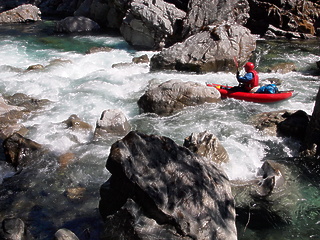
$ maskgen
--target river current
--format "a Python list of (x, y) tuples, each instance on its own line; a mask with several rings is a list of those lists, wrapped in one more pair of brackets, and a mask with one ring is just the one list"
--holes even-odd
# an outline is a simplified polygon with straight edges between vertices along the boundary
[[(26, 137), (47, 147), (57, 155), (72, 152), (77, 157), (62, 171), (57, 162), (51, 159), (43, 162), (32, 176), (31, 183), (32, 187), (15, 196), (10, 205), (0, 212), (0, 217), (11, 216), (21, 217), (30, 228), (33, 235), (38, 239), (51, 239), (57, 229), (65, 227), (75, 232), (80, 239), (98, 239), (102, 224), (98, 214), (99, 188), (109, 177), (105, 165), (111, 145), (117, 138), (104, 141), (92, 141), (93, 134), (66, 130), (62, 122), (74, 113), (94, 128), (102, 112), (107, 109), (120, 109), (125, 113), (133, 129), (148, 134), (156, 134), (168, 137), (181, 144), (190, 133), (207, 131), (213, 133), (218, 138), (229, 154), (230, 162), (222, 166), (230, 179), (251, 180), (255, 175), (257, 170), (265, 159), (284, 159), (297, 156), (299, 145), (292, 139), (266, 135), (256, 129), (250, 121), (252, 116), (260, 113), (281, 110), (303, 110), (311, 115), (319, 87), (319, 74), (315, 62), (320, 60), (320, 48), (318, 40), (299, 41), (272, 41), (258, 40), (253, 60), (257, 66), (262, 84), (271, 78), (281, 79), (280, 90), (294, 89), (299, 95), (284, 102), (273, 104), (250, 103), (231, 99), (227, 99), (215, 104), (206, 104), (195, 107), (189, 107), (169, 117), (160, 117), (153, 114), (140, 114), (136, 103), (151, 82), (159, 83), (173, 79), (198, 82), (203, 84), (207, 82), (236, 85), (235, 74), (222, 72), (202, 74), (186, 73), (170, 71), (150, 72), (148, 64), (137, 64), (112, 67), (113, 64), (131, 62), (132, 58), (146, 54), (151, 58), (156, 52), (134, 50), (119, 36), (113, 33), (66, 35), (52, 33), (53, 21), (44, 21), (40, 23), (0, 25), (0, 93), (10, 95), (20, 92), (38, 99), (47, 99), (51, 101), (45, 108), (22, 123), (30, 129)], [(304, 200), (301, 209), (297, 209), (296, 223), (261, 233), (239, 231), (239, 239), (320, 239), (320, 208), (319, 185), (306, 185)], [(288, 73), (266, 72), (266, 68), (284, 62), (294, 63), (297, 69)], [(72, 201), (66, 197), (66, 191), (73, 188), (84, 189), (82, 201)], [(0, 160), (0, 182), (13, 174), (12, 167)], [(95, 46), (108, 46), (115, 50), (85, 55), (86, 51)], [(34, 71), (25, 71), (30, 65), (40, 64), (46, 67), (42, 70)]]

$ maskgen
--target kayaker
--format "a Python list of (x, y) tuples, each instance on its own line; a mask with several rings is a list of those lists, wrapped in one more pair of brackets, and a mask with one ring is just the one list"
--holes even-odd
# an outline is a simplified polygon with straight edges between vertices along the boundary
[(244, 66), (246, 73), (244, 76), (240, 77), (239, 72), (238, 70), (237, 72), (237, 76), (236, 76), (239, 83), (239, 88), (238, 86), (237, 91), (241, 91), (242, 90), (248, 92), (249, 92), (256, 87), (260, 86), (259, 85), (259, 79), (258, 74), (254, 69), (255, 65), (251, 62), (247, 62)]

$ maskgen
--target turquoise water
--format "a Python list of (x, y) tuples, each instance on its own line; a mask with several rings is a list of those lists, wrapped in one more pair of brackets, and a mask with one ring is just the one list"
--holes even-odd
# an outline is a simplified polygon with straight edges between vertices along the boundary
[[(0, 216), (12, 215), (21, 217), (28, 225), (37, 239), (51, 239), (52, 234), (61, 227), (66, 227), (72, 230), (83, 240), (90, 233), (91, 239), (97, 239), (102, 224), (98, 213), (99, 187), (109, 176), (105, 164), (111, 145), (117, 138), (106, 141), (92, 141), (93, 133), (74, 132), (65, 129), (61, 122), (76, 113), (80, 118), (94, 127), (103, 110), (116, 108), (122, 110), (126, 115), (133, 129), (149, 134), (157, 134), (169, 137), (181, 144), (192, 132), (209, 131), (217, 136), (230, 155), (230, 162), (223, 166), (230, 179), (248, 180), (253, 178), (265, 158), (285, 159), (297, 156), (298, 145), (294, 140), (265, 135), (258, 131), (250, 122), (251, 117), (258, 113), (285, 109), (292, 110), (303, 110), (311, 115), (313, 109), (315, 96), (319, 88), (319, 77), (315, 63), (320, 60), (320, 47), (317, 41), (258, 41), (258, 46), (253, 59), (257, 63), (261, 81), (266, 83), (269, 78), (276, 78), (282, 81), (280, 90), (295, 89), (299, 95), (285, 102), (265, 105), (228, 99), (216, 104), (205, 104), (201, 106), (187, 108), (173, 116), (163, 117), (147, 114), (139, 114), (137, 103), (151, 81), (160, 83), (172, 79), (177, 79), (202, 83), (211, 82), (232, 85), (237, 85), (234, 73), (211, 73), (200, 75), (190, 73), (168, 72), (150, 72), (147, 63), (117, 68), (113, 68), (112, 64), (130, 62), (133, 57), (146, 54), (151, 58), (156, 52), (135, 51), (119, 36), (114, 33), (71, 35), (53, 34), (53, 22), (45, 21), (41, 23), (21, 25), (0, 25), (0, 93), (7, 94), (22, 92), (35, 98), (51, 100), (51, 104), (29, 119), (22, 123), (30, 129), (27, 137), (49, 148), (53, 152), (53, 156), (45, 156), (35, 170), (17, 180), (17, 185), (22, 184), (25, 177), (30, 187), (12, 190), (12, 197), (3, 196)], [(265, 230), (252, 230), (239, 227), (239, 239), (317, 239), (319, 227), (319, 185), (314, 183), (313, 178), (301, 178), (298, 169), (293, 168), (298, 177), (298, 187), (301, 197), (290, 224)], [(269, 66), (282, 62), (295, 64), (296, 71), (285, 73), (266, 72)], [(57, 156), (69, 152), (75, 153), (76, 158), (64, 169), (59, 167)], [(71, 200), (66, 197), (67, 190), (72, 188), (85, 189), (82, 200)], [(13, 174), (13, 170), (6, 163), (0, 162), (0, 180)], [(89, 54), (84, 53), (93, 46), (109, 46), (114, 51)], [(25, 71), (30, 65), (40, 64), (46, 67), (40, 71)]]

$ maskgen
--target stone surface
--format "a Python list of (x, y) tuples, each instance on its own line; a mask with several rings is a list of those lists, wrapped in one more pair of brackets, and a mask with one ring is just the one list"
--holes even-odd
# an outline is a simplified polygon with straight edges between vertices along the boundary
[(170, 80), (157, 86), (154, 86), (147, 90), (143, 96), (138, 100), (138, 105), (141, 111), (142, 112), (146, 112), (155, 113), (159, 115), (169, 115), (177, 111), (181, 110), (185, 107), (190, 106), (194, 106), (205, 103), (214, 103), (219, 101), (221, 96), (217, 89), (213, 88), (208, 88), (204, 85), (199, 83), (193, 82), (184, 82), (180, 80)]
[(202, 73), (208, 72), (227, 71), (234, 70), (234, 59), (236, 58), (240, 65), (241, 64), (248, 60), (256, 46), (256, 40), (247, 28), (237, 25), (221, 24), (223, 25), (210, 26), (207, 31), (201, 32), (190, 37), (181, 43), (178, 43), (162, 51), (151, 58), (150, 67), (151, 70), (175, 70)]
[(148, 135), (136, 132), (131, 132), (122, 139), (112, 145), (106, 166), (112, 175), (106, 183), (102, 185), (100, 190), (101, 196), (99, 208), (106, 225), (103, 235), (104, 239), (150, 239), (155, 237), (159, 239), (198, 239), (235, 240), (237, 236), (234, 219), (235, 217), (234, 204), (227, 176), (210, 161), (195, 154), (186, 148), (178, 145), (170, 139), (162, 136)]

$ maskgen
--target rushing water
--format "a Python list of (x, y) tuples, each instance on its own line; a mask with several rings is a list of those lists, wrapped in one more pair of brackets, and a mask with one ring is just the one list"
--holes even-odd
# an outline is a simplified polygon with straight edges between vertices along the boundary
[[(274, 104), (257, 104), (228, 99), (219, 103), (187, 108), (173, 116), (159, 117), (152, 114), (139, 114), (137, 103), (151, 81), (160, 83), (172, 79), (177, 79), (202, 83), (211, 82), (232, 85), (237, 85), (234, 73), (211, 73), (200, 75), (190, 73), (168, 72), (150, 72), (148, 64), (138, 64), (113, 68), (112, 64), (130, 62), (133, 57), (147, 54), (150, 58), (155, 52), (134, 51), (121, 37), (114, 34), (79, 35), (58, 35), (52, 33), (53, 23), (48, 20), (40, 23), (20, 25), (0, 25), (0, 94), (11, 94), (20, 92), (39, 99), (48, 99), (52, 102), (38, 113), (22, 123), (30, 129), (27, 137), (47, 147), (56, 155), (72, 152), (77, 156), (64, 170), (60, 168), (55, 157), (44, 159), (34, 171), (21, 177), (28, 179), (29, 187), (14, 193), (10, 192), (14, 197), (1, 207), (0, 218), (7, 216), (21, 217), (37, 239), (50, 239), (56, 230), (63, 227), (71, 229), (82, 239), (97, 239), (101, 228), (101, 220), (98, 213), (99, 187), (109, 176), (105, 166), (110, 147), (116, 138), (106, 141), (92, 141), (93, 133), (78, 133), (67, 130), (61, 123), (73, 114), (77, 114), (81, 119), (94, 127), (104, 109), (121, 109), (126, 115), (133, 129), (149, 134), (157, 134), (169, 137), (182, 145), (184, 138), (195, 132), (209, 131), (217, 136), (230, 155), (230, 162), (223, 166), (230, 179), (251, 179), (265, 159), (282, 159), (297, 156), (298, 145), (294, 140), (265, 135), (258, 131), (250, 122), (251, 117), (259, 113), (285, 109), (294, 110), (303, 110), (311, 115), (314, 105), (314, 100), (319, 87), (315, 63), (319, 61), (320, 49), (318, 41), (258, 41), (258, 45), (254, 58), (260, 71), (271, 65), (286, 62), (295, 62), (297, 71), (284, 74), (276, 73), (259, 73), (262, 83), (270, 78), (279, 78), (282, 82), (280, 90), (295, 89), (298, 95), (287, 101)], [(296, 210), (296, 220), (294, 224), (262, 232), (248, 232), (239, 234), (239, 239), (319, 239), (320, 217), (319, 185), (307, 182), (302, 189), (303, 200), (300, 208)], [(66, 197), (66, 190), (71, 188), (84, 189), (82, 200), (72, 200)], [(12, 168), (2, 161), (0, 165), (0, 182), (13, 174)], [(112, 47), (114, 51), (91, 54), (84, 54), (92, 46), (105, 46)], [(44, 70), (32, 71), (25, 71), (29, 66), (35, 64), (46, 66)], [(57, 59), (64, 60), (57, 63), (53, 62)]]

